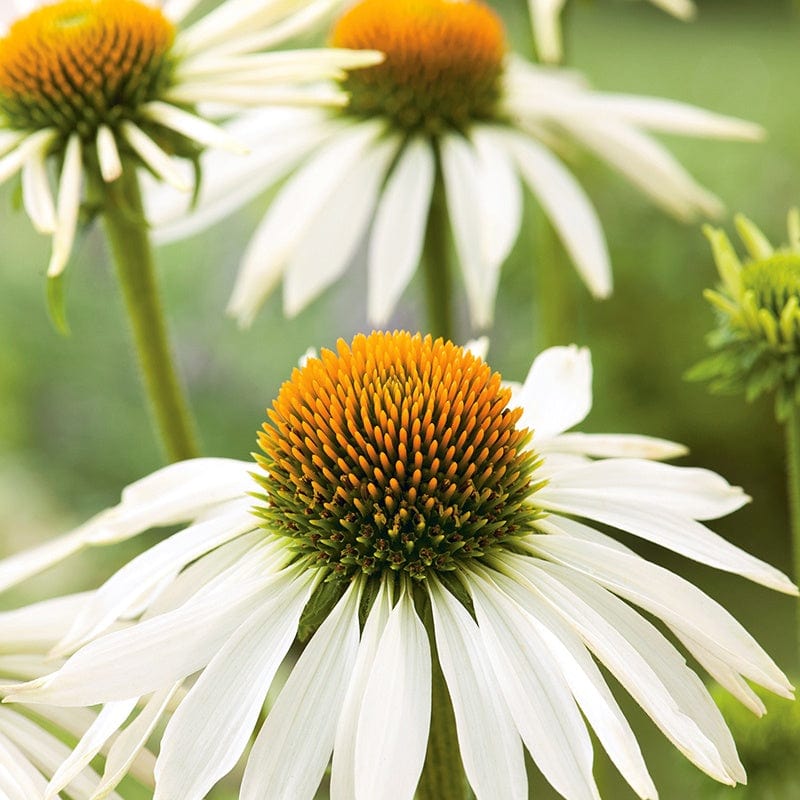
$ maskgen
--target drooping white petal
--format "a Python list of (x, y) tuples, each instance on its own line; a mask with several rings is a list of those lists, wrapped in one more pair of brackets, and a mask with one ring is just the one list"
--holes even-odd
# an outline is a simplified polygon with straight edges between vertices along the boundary
[(367, 682), (391, 609), (391, 581), (382, 581), (362, 632), (356, 659), (350, 678), (338, 722), (334, 744), (330, 786), (331, 800), (352, 800), (355, 796), (355, 760), (357, 727)]
[(664, 460), (685, 456), (688, 451), (686, 447), (678, 443), (652, 437), (630, 434), (589, 434), (576, 432), (559, 434), (544, 442), (539, 442), (537, 446), (545, 452), (574, 453), (599, 458), (637, 458), (657, 460)]
[(572, 345), (568, 347), (551, 347), (536, 357), (522, 386), (514, 397), (514, 404), (522, 406), (524, 412), (520, 424), (533, 430), (535, 447), (541, 441), (546, 440), (581, 422), (590, 411), (592, 402), (591, 384), (592, 380), (592, 368), (590, 350)]
[(6, 736), (0, 733), (0, 791), (4, 791), (8, 796), (9, 800), (30, 800), (30, 798), (43, 797), (46, 785), (46, 781), (36, 768), (29, 761), (21, 750)]
[(561, 61), (563, 56), (560, 17), (564, 4), (566, 0), (528, 0), (529, 7), (538, 56), (541, 61), (547, 63), (557, 63)]
[(717, 780), (731, 785), (745, 778), (733, 741), (716, 706), (700, 680), (686, 665), (685, 660), (659, 632), (623, 602), (592, 582), (563, 567), (532, 560), (520, 568), (531, 582), (575, 628), (593, 652), (626, 689), (676, 747), (699, 768)]
[(22, 178), (23, 200), (26, 212), (30, 218), (36, 230), (41, 233), (54, 233), (56, 226), (56, 211), (47, 170), (47, 145), (36, 152), (31, 154), (25, 162), (22, 169)]
[(59, 767), (53, 775), (48, 785), (44, 800), (53, 800), (91, 761), (100, 751), (109, 739), (124, 723), (133, 711), (136, 704), (136, 699), (107, 704), (99, 713), (94, 722), (80, 740), (67, 759)]
[(529, 796), (521, 741), (506, 703), (498, 687), (477, 626), (463, 605), (437, 583), (431, 583), (429, 593), (433, 614), (438, 655), (451, 699), (456, 722), (460, 752), (466, 775), (478, 800), (491, 800), (502, 797), (506, 800), (524, 800)]
[(63, 634), (89, 596), (89, 593), (80, 593), (50, 599), (12, 610), (0, 613), (0, 652), (19, 653), (31, 652), (36, 653), (48, 650)]
[(176, 166), (171, 157), (151, 138), (132, 122), (126, 120), (121, 123), (120, 130), (122, 135), (131, 147), (148, 167), (161, 179), (180, 191), (187, 192), (191, 191), (191, 186), (185, 179), (181, 171)]
[(164, 734), (156, 767), (157, 786), (154, 800), (191, 800), (198, 797), (205, 797), (215, 783), (233, 768), (248, 742), (275, 674), (295, 637), (301, 614), (314, 586), (311, 576), (307, 575), (292, 585), (291, 589), (266, 602), (244, 621), (210, 662), (173, 715)]
[(382, 122), (348, 125), (304, 164), (282, 188), (271, 205), (270, 209), (249, 243), (229, 305), (229, 312), (237, 317), (242, 324), (251, 324), (259, 307), (282, 273), (286, 263), (303, 237), (309, 234), (309, 227), (328, 202), (335, 202), (335, 192), (349, 172), (362, 157), (383, 130)]
[(590, 495), (654, 505), (697, 520), (715, 519), (731, 513), (751, 501), (741, 488), (730, 485), (723, 477), (707, 469), (682, 467), (638, 459), (614, 458), (593, 462), (560, 472), (551, 482), (551, 486), (566, 489), (574, 493), (585, 492)]
[(316, 632), (293, 669), (253, 746), (242, 781), (241, 800), (258, 800), (270, 796), (300, 800), (312, 800), (323, 776), (333, 748), (338, 720), (352, 670), (356, 661), (359, 639), (358, 605), (361, 597), (361, 583), (353, 582)]
[(599, 800), (599, 794), (592, 775), (592, 744), (584, 722), (560, 671), (541, 638), (520, 607), (491, 584), (470, 571), (467, 579), (485, 649), (520, 734), (538, 767), (549, 782), (567, 800)]
[(201, 0), (166, 0), (163, 4), (162, 11), (167, 18), (174, 22), (180, 22), (186, 17), (200, 4)]
[(554, 560), (580, 572), (667, 623), (682, 634), (699, 643), (701, 647), (745, 677), (785, 697), (794, 697), (786, 677), (746, 630), (725, 609), (688, 581), (635, 555), (629, 555), (603, 545), (577, 541), (569, 537), (535, 536), (530, 539), (538, 550)]
[(358, 722), (355, 763), (355, 800), (412, 800), (423, 768), (429, 732), (431, 708), (431, 654), (427, 633), (414, 608), (413, 599), (405, 589), (392, 611), (381, 639), (367, 683)]
[(225, 149), (233, 153), (241, 155), (247, 153), (247, 149), (224, 129), (196, 115), (185, 111), (170, 104), (159, 101), (152, 101), (141, 107), (141, 113), (146, 117), (203, 145)]
[(406, 145), (384, 188), (376, 213), (368, 250), (368, 314), (370, 321), (377, 325), (385, 324), (416, 269), (422, 254), (435, 175), (435, 160), (430, 143), (420, 138), (413, 138)]
[(612, 277), (610, 260), (603, 230), (593, 206), (578, 181), (552, 153), (533, 139), (511, 131), (498, 131), (497, 136), (501, 137), (506, 148), (513, 155), (524, 180), (548, 217), (585, 284), (596, 298), (606, 298), (612, 293)]
[(755, 582), (784, 593), (796, 595), (798, 591), (790, 579), (780, 571), (731, 544), (702, 524), (685, 516), (654, 505), (616, 497), (613, 503), (608, 503), (603, 491), (575, 490), (547, 485), (536, 494), (537, 504), (550, 511), (580, 516), (612, 526), (660, 545), (701, 563), (726, 571), (741, 575)]
[(288, 262), (284, 279), (284, 311), (288, 317), (294, 316), (344, 272), (371, 221), (376, 201), (389, 166), (400, 144), (399, 137), (393, 135), (375, 143), (364, 152), (335, 192), (332, 202), (316, 216)]
[(683, 20), (690, 20), (696, 15), (696, 7), (693, 0), (650, 0), (650, 2), (676, 17)]
[(71, 134), (67, 144), (59, 183), (56, 214), (56, 229), (53, 236), (53, 246), (47, 273), (51, 278), (59, 275), (65, 268), (71, 252), (77, 228), (82, 186), (82, 146), (78, 134)]
[(96, 147), (101, 174), (105, 182), (109, 183), (118, 179), (122, 173), (122, 164), (115, 137), (110, 128), (106, 125), (100, 125), (98, 129), (96, 141)]
[(0, 153), (7, 153), (0, 158), (0, 185), (19, 172), (30, 157), (47, 149), (57, 137), (58, 133), (53, 129), (45, 129), (26, 136), (17, 135), (8, 137), (4, 140), (0, 139)]
[(657, 791), (650, 776), (634, 734), (595, 663), (577, 634), (563, 619), (558, 616), (514, 568), (518, 559), (510, 555), (504, 560), (500, 569), (511, 570), (512, 578), (496, 572), (492, 576), (495, 583), (525, 610), (559, 666), (571, 691), (602, 745), (623, 776), (641, 799), (656, 800)]
[(479, 165), (476, 154), (469, 141), (459, 134), (450, 134), (441, 138), (440, 145), (441, 165), (451, 229), (463, 275), (472, 319), (477, 327), (484, 328), (491, 324), (499, 275), (499, 265), (495, 268), (486, 262), (481, 235), (482, 219), (482, 204)]

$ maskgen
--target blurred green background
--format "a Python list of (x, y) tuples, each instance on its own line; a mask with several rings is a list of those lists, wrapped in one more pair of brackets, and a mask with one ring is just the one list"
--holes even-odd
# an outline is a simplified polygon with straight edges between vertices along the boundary
[[(0, 193), (0, 552), (9, 553), (63, 531), (116, 500), (121, 487), (161, 465), (141, 397), (118, 292), (96, 229), (82, 234), (69, 267), (67, 293), (72, 335), (62, 339), (49, 325), (44, 298), (48, 241), (35, 235), (25, 215), (13, 209), (13, 186)], [(682, 373), (705, 354), (704, 337), (713, 319), (700, 291), (717, 280), (707, 244), (697, 226), (685, 226), (666, 217), (604, 166), (586, 158), (574, 166), (599, 212), (612, 252), (616, 289), (612, 300), (593, 303), (560, 253), (575, 297), (564, 323), (575, 341), (593, 348), (595, 404), (584, 430), (647, 433), (685, 442), (693, 452), (684, 462), (717, 470), (752, 494), (753, 504), (713, 527), (731, 540), (788, 572), (791, 562), (783, 471), (783, 443), (768, 400), (747, 407), (740, 398), (709, 397), (703, 386), (684, 382)], [(716, 0), (700, 3), (697, 21), (683, 25), (644, 2), (572, 1), (565, 19), (569, 61), (599, 89), (670, 97), (760, 122), (770, 133), (764, 144), (715, 143), (669, 137), (669, 148), (698, 179), (721, 196), (731, 211), (744, 211), (775, 241), (784, 241), (787, 208), (800, 201), (800, 151), (798, 97), (800, 19), (790, 0)], [(361, 263), (295, 320), (282, 319), (279, 293), (272, 297), (251, 330), (242, 333), (223, 313), (244, 243), (265, 205), (259, 202), (198, 238), (158, 252), (167, 307), (180, 367), (189, 386), (207, 454), (247, 458), (267, 406), (299, 357), (310, 346), (329, 345), (368, 327), (364, 316), (366, 272)], [(523, 379), (537, 346), (536, 262), (545, 249), (531, 223), (504, 269), (489, 361), (509, 379)], [(691, 579), (732, 610), (786, 670), (797, 670), (793, 600), (636, 543), (637, 549)], [(89, 554), (31, 581), (3, 601), (9, 605), (98, 583), (124, 557), (158, 538), (152, 534), (123, 547)], [(710, 783), (687, 767), (641, 712), (629, 709), (662, 799), (700, 797)], [(518, 49), (531, 50), (523, 0), (498, 2)], [(419, 285), (408, 291), (392, 325), (424, 328)], [(624, 800), (633, 796), (599, 757), (605, 800)], [(724, 790), (713, 797), (767, 797), (755, 784), (746, 790)], [(542, 800), (556, 796), (535, 777), (535, 795)], [(462, 315), (461, 338), (472, 335)]]

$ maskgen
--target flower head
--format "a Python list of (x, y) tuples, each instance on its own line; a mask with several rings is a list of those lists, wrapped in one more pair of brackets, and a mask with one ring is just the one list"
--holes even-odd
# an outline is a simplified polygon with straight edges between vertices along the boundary
[[(46, 706), (0, 705), (0, 795), (6, 800), (28, 800), (32, 798), (55, 797), (56, 793), (48, 794), (48, 784), (52, 779), (60, 781), (71, 798), (90, 798), (99, 794), (121, 800), (112, 790), (128, 772), (146, 785), (153, 786), (154, 757), (144, 746), (149, 734), (133, 739), (116, 739), (104, 753), (107, 765), (106, 776), (103, 780), (88, 763), (100, 752), (102, 742), (94, 749), (81, 748), (67, 771), (60, 766), (71, 756), (70, 742), (73, 746), (89, 731), (98, 731), (108, 720), (87, 709), (68, 709)], [(17, 684), (46, 674), (62, 661), (46, 657), (48, 652), (74, 620), (86, 596), (72, 595), (0, 613), (0, 676), (9, 691)]]
[(667, 211), (683, 219), (720, 212), (721, 201), (697, 184), (662, 146), (643, 132), (648, 129), (708, 137), (753, 139), (761, 136), (759, 127), (667, 100), (592, 92), (576, 73), (538, 68), (509, 53), (502, 22), (481, 0), (361, 0), (343, 15), (333, 29), (332, 42), (338, 47), (379, 49), (387, 55), (383, 64), (347, 74), (337, 85), (351, 94), (342, 109), (261, 113), (230, 128), (251, 146), (255, 157), (246, 170), (222, 153), (207, 158), (198, 205), (190, 214), (179, 197), (154, 195), (151, 218), (162, 227), (156, 234), (163, 242), (199, 231), (292, 173), (276, 195), (245, 253), (228, 311), (248, 325), (273, 287), (284, 277), (284, 311), (294, 316), (343, 273), (368, 234), (368, 315), (372, 323), (384, 326), (422, 259), (431, 206), (442, 196), (475, 326), (490, 325), (501, 269), (522, 227), (522, 182), (536, 196), (593, 296), (608, 297), (612, 282), (606, 243), (596, 213), (576, 179), (553, 152), (567, 140), (600, 156)]
[[(538, 55), (541, 61), (549, 63), (557, 63), (563, 60), (562, 32), (560, 18), (567, 0), (528, 0), (534, 38)], [(693, 18), (696, 12), (696, 7), (693, 0), (649, 0), (652, 4), (682, 20), (688, 20)]]
[(775, 392), (777, 417), (783, 420), (792, 406), (800, 401), (800, 213), (793, 209), (789, 216), (789, 246), (776, 250), (753, 223), (741, 215), (737, 217), (736, 224), (749, 256), (743, 263), (723, 230), (708, 228), (704, 230), (712, 245), (715, 261), (723, 283), (719, 290), (706, 290), (705, 296), (719, 314), (719, 326), (709, 337), (709, 344), (716, 353), (689, 372), (690, 379), (709, 380), (712, 391), (736, 393), (743, 392), (750, 401), (767, 392)]
[[(327, 50), (300, 52), (261, 53), (314, 21), (329, 3), (228, 0), (196, 23), (184, 28), (185, 17), (198, 5), (198, 0), (42, 0), (32, 3), (10, 0), (12, 8), (0, 17), (0, 183), (21, 172), (24, 206), (38, 231), (53, 234), (53, 251), (48, 274), (56, 277), (67, 264), (78, 221), (85, 182), (92, 203), (98, 203), (98, 186), (114, 183), (124, 169), (144, 168), (173, 187), (188, 191), (193, 183), (177, 165), (180, 159), (196, 163), (205, 146), (223, 147), (241, 154), (245, 149), (211, 120), (206, 105), (216, 103), (232, 109), (272, 103), (331, 104), (344, 102), (344, 94), (297, 86), (340, 74), (340, 69), (377, 61), (378, 57)], [(55, 163), (59, 175), (56, 199), (48, 175), (49, 163)]]
[[(591, 527), (594, 522), (629, 532), (687, 556), (791, 594), (797, 590), (783, 574), (728, 543), (698, 521), (730, 513), (749, 499), (714, 473), (655, 462), (684, 452), (680, 445), (640, 436), (567, 433), (589, 411), (591, 370), (588, 351), (556, 347), (537, 357), (524, 384), (504, 384), (480, 356), (444, 341), (399, 332), (365, 335), (306, 359), (281, 389), (262, 432), (259, 464), (205, 458), (169, 466), (125, 490), (121, 504), (68, 536), (61, 553), (97, 538), (126, 538), (153, 526), (188, 520), (190, 525), (132, 560), (90, 597), (57, 650), (74, 653), (56, 673), (14, 689), (12, 700), (73, 706), (105, 702), (106, 709), (195, 680), (161, 716), (168, 719), (156, 768), (156, 800), (200, 798), (240, 760), (279, 666), (297, 635), (309, 641), (272, 706), (248, 756), (240, 797), (245, 800), (274, 796), (311, 800), (332, 757), (331, 796), (334, 800), (411, 800), (423, 769), (431, 716), (432, 638), (452, 703), (464, 770), (478, 800), (527, 798), (523, 745), (564, 798), (597, 797), (587, 721), (629, 784), (642, 799), (657, 796), (634, 735), (591, 655), (603, 663), (687, 757), (715, 779), (731, 785), (745, 779), (732, 739), (709, 694), (679, 652), (634, 606), (661, 619), (704, 667), (756, 714), (764, 710), (743, 677), (787, 697), (793, 691), (780, 670), (727, 612), (697, 588)], [(60, 556), (52, 551), (28, 558), (40, 567)], [(122, 616), (133, 624), (109, 631)]]

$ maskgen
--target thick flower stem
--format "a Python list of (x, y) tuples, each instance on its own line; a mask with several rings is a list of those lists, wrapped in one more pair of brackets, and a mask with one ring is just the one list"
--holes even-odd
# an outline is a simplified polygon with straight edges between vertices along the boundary
[(444, 189), (440, 171), (437, 166), (437, 176), (428, 217), (424, 247), (423, 258), (426, 303), (429, 332), (435, 337), (442, 337), (446, 340), (453, 340), (452, 280), (448, 234), (448, 219)]
[[(800, 582), (800, 407), (793, 402), (786, 424), (786, 445), (788, 490), (794, 566), (794, 579), (796, 583)], [(798, 647), (800, 650), (800, 607), (798, 607)]]
[(439, 661), (432, 632), (432, 622), (429, 617), (427, 626), (431, 643), (432, 659), (432, 702), (431, 725), (425, 762), (422, 774), (416, 795), (416, 800), (467, 800), (470, 796), (462, 765), (453, 710)]
[(104, 187), (104, 223), (123, 294), (145, 390), (164, 450), (170, 461), (177, 461), (198, 456), (193, 423), (171, 356), (161, 302), (158, 292), (151, 246), (144, 216), (140, 189), (135, 168), (127, 164), (117, 181)]

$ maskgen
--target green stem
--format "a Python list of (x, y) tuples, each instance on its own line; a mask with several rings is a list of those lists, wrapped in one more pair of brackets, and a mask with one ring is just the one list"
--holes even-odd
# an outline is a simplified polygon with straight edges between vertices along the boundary
[[(800, 582), (800, 407), (793, 402), (786, 424), (787, 477), (794, 566), (794, 579), (796, 583)], [(800, 605), (798, 611), (798, 648), (800, 651)]]
[(537, 222), (536, 260), (537, 290), (534, 300), (535, 314), (535, 351), (540, 352), (548, 347), (572, 344), (575, 338), (575, 322), (577, 318), (577, 310), (572, 269), (565, 259), (563, 250), (552, 226), (543, 211), (539, 210)]
[(133, 165), (127, 164), (119, 180), (104, 187), (104, 224), (123, 294), (145, 390), (161, 441), (169, 460), (176, 461), (198, 456), (193, 423), (171, 356), (161, 302), (159, 296), (149, 235), (145, 221), (139, 182)]
[(446, 340), (453, 340), (452, 281), (448, 235), (448, 219), (444, 190), (440, 170), (437, 164), (437, 176), (428, 217), (425, 239), (423, 257), (426, 303), (429, 331), (435, 337), (442, 337)]
[(432, 663), (432, 697), (431, 724), (426, 757), (422, 774), (416, 793), (417, 800), (466, 800), (470, 796), (462, 765), (454, 715), (451, 702), (437, 654), (430, 615), (428, 612), (426, 622), (431, 645)]

